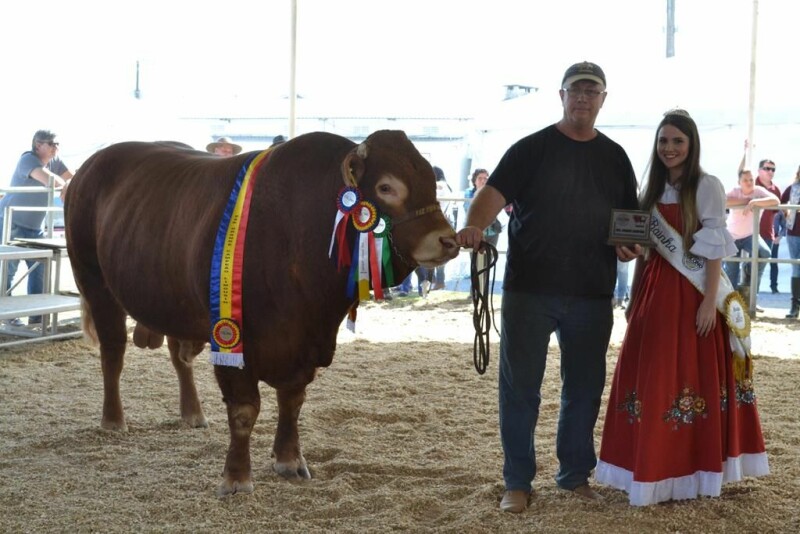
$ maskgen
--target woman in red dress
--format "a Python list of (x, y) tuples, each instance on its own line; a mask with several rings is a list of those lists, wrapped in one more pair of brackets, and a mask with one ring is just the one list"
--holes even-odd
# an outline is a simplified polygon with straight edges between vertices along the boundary
[(658, 128), (650, 160), (649, 174), (642, 196), (642, 209), (652, 213), (651, 236), (658, 245), (646, 255), (637, 259), (629, 307), (626, 312), (629, 323), (615, 371), (607, 409), (598, 464), (594, 475), (597, 481), (629, 492), (631, 505), (647, 505), (665, 501), (720, 495), (721, 484), (770, 473), (751, 378), (748, 340), (732, 349), (731, 344), (747, 334), (719, 311), (739, 297), (733, 293), (721, 270), (721, 259), (737, 250), (725, 226), (725, 191), (719, 179), (703, 172), (700, 166), (700, 145), (697, 126), (685, 110), (672, 110), (666, 113)]

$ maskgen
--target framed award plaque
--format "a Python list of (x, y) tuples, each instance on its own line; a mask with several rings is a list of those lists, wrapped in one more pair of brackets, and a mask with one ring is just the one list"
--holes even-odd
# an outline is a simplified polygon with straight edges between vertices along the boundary
[(609, 229), (609, 235), (608, 244), (613, 245), (620, 245), (624, 246), (637, 244), (644, 247), (651, 247), (655, 245), (650, 238), (650, 222), (651, 216), (649, 212), (636, 210), (628, 210), (612, 209), (611, 218)]

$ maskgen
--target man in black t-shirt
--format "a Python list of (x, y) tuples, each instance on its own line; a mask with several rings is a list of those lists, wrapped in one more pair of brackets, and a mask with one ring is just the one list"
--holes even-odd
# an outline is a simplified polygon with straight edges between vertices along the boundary
[(605, 360), (613, 322), (612, 300), (616, 277), (616, 260), (629, 261), (641, 253), (641, 249), (607, 245), (611, 209), (638, 209), (636, 179), (629, 159), (623, 148), (593, 127), (606, 97), (606, 77), (600, 66), (584, 61), (567, 68), (559, 92), (564, 114), (560, 121), (522, 139), (510, 147), (470, 207), (465, 228), (456, 235), (460, 245), (477, 249), (484, 230), (506, 204), (512, 204), (514, 215), (508, 227), (508, 253), (503, 290), (499, 385), (500, 432), (505, 458), (503, 472), (506, 490), (500, 505), (501, 510), (520, 513), (526, 508), (536, 470), (534, 435), (541, 400), (540, 393), (550, 336), (555, 331), (561, 350), (562, 393), (556, 445), (560, 466), (555, 478), (559, 487), (591, 500), (601, 496), (589, 487), (588, 478), (596, 464), (593, 436), (606, 376)]

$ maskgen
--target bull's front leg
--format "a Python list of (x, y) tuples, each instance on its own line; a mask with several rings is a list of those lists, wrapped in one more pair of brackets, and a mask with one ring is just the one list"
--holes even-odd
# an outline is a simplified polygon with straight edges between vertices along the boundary
[(181, 418), (191, 428), (208, 428), (208, 423), (201, 406), (193, 375), (193, 362), (196, 356), (203, 350), (205, 343), (181, 340), (168, 337), (168, 345), (172, 363), (176, 371), (179, 383), (180, 406)]
[(273, 449), (275, 458), (274, 469), (281, 476), (288, 479), (310, 479), (311, 476), (301, 450), (299, 442), (298, 421), (300, 411), (305, 400), (305, 394), (306, 386), (283, 390), (277, 390), (278, 418), (278, 424)]
[(260, 410), (260, 398), (257, 379), (249, 375), (247, 371), (229, 367), (215, 366), (215, 373), (226, 405), (230, 435), (230, 442), (223, 473), (223, 481), (217, 490), (217, 496), (222, 497), (237, 493), (251, 493), (253, 489), (250, 450), (250, 437)]

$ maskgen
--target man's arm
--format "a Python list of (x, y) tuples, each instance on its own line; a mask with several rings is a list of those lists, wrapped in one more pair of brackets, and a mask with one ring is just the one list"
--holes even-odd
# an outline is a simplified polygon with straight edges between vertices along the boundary
[(54, 183), (57, 187), (63, 187), (68, 179), (72, 177), (72, 173), (68, 170), (64, 172), (62, 176), (60, 176), (42, 167), (36, 167), (29, 175), (31, 178), (41, 183), (45, 186), (49, 186), (51, 177)]
[(470, 248), (477, 251), (483, 236), (483, 230), (493, 222), (501, 210), (508, 202), (499, 191), (492, 186), (487, 184), (478, 193), (475, 197), (470, 206), (465, 227), (456, 235), (456, 240), (459, 245)]

